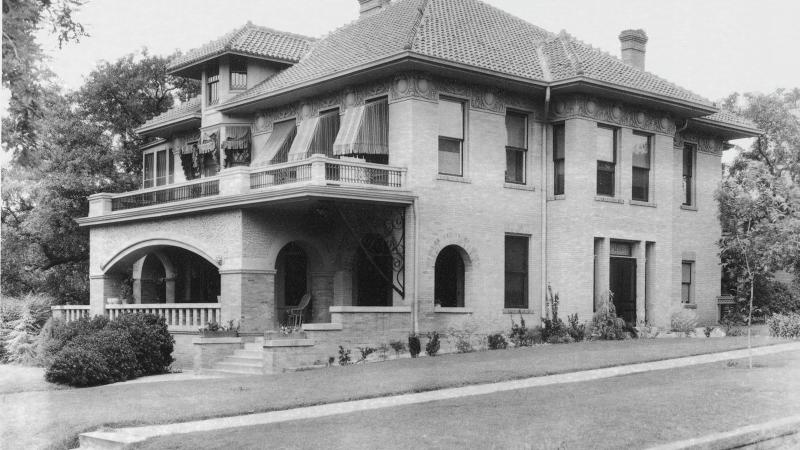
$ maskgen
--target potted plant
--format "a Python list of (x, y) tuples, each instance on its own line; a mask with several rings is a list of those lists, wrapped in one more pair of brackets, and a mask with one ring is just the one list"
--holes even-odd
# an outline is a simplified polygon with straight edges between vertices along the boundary
[(224, 337), (238, 337), (239, 326), (238, 325), (234, 327), (234, 321), (230, 320), (227, 327), (225, 325), (221, 325), (215, 322), (210, 322), (204, 327), (199, 329), (200, 336), (205, 338)]

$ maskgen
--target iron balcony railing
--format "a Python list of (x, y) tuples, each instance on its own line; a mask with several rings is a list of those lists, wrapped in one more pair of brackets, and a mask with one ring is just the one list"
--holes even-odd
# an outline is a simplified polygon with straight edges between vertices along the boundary
[(255, 189), (311, 180), (312, 178), (311, 163), (302, 163), (300, 164), (270, 169), (253, 173), (250, 174), (250, 188)]
[(219, 179), (214, 180), (173, 187), (168, 187), (161, 189), (140, 193), (116, 197), (112, 199), (111, 207), (112, 211), (116, 211), (168, 203), (218, 195), (219, 193)]

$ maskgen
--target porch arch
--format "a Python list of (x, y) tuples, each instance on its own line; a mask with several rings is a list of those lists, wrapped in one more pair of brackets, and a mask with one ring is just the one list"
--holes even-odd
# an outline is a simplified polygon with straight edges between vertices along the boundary
[(152, 252), (156, 249), (164, 247), (178, 247), (200, 256), (218, 269), (221, 269), (221, 264), (216, 260), (202, 250), (194, 246), (180, 241), (169, 239), (149, 239), (130, 245), (119, 252), (107, 262), (100, 267), (103, 275), (123, 260), (129, 260), (131, 264), (147, 254)]

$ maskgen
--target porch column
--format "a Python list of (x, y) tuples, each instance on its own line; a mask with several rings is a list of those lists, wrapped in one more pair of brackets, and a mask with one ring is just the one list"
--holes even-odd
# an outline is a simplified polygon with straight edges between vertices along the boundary
[(595, 270), (595, 291), (596, 295), (595, 302), (595, 311), (600, 304), (601, 299), (606, 297), (610, 286), (610, 240), (607, 238), (595, 238), (595, 253), (596, 257)]
[(257, 333), (276, 328), (275, 317), (274, 286), (275, 276), (275, 270), (240, 269), (220, 270), (221, 284), (221, 319), (224, 324), (233, 319), (235, 324), (239, 324), (240, 332), (251, 333)]
[(312, 323), (330, 323), (330, 308), (333, 304), (334, 288), (334, 272), (311, 272), (311, 279), (312, 307)]
[(636, 317), (637, 321), (643, 321), (646, 315), (646, 244), (643, 240), (633, 245), (633, 256), (636, 260)]
[(353, 305), (353, 291), (352, 287), (353, 283), (353, 274), (352, 270), (346, 269), (334, 272), (333, 279), (333, 305), (340, 306), (349, 306)]
[(165, 303), (175, 303), (175, 277), (165, 278)]
[(112, 275), (99, 274), (97, 275), (90, 275), (90, 316), (105, 315), (106, 311), (105, 305), (107, 298), (114, 297), (119, 297), (120, 291), (120, 277)]

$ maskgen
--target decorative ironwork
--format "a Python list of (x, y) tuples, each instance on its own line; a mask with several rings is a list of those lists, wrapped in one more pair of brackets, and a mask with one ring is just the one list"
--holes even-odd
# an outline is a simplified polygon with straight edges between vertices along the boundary
[(397, 187), (401, 187), (401, 171), (374, 167), (368, 167), (338, 163), (326, 163), (325, 168), (326, 180), (331, 181), (339, 181), (347, 183), (364, 184)]
[(311, 164), (301, 164), (282, 168), (267, 170), (250, 174), (250, 188), (255, 189), (309, 180), (311, 179)]
[(219, 179), (210, 181), (152, 191), (136, 194), (118, 197), (112, 199), (112, 211), (122, 210), (193, 199), (210, 196), (214, 196), (219, 194)]
[[(393, 290), (398, 293), (401, 297), (405, 298), (405, 209), (401, 207), (373, 207), (369, 208), (350, 206), (343, 208), (334, 202), (334, 206), (346, 227), (365, 255), (367, 259), (378, 271), (387, 282), (391, 283)], [(392, 260), (393, 273), (385, 274), (376, 260), (385, 255), (374, 252), (379, 246), (373, 245), (369, 240), (379, 236), (385, 243)]]

